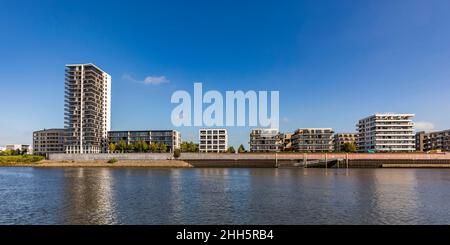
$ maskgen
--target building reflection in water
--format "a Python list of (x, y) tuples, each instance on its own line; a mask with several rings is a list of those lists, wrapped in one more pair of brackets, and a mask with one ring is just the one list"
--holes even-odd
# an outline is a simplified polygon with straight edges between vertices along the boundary
[(186, 201), (184, 195), (184, 191), (188, 191), (189, 187), (183, 186), (183, 180), (180, 169), (173, 169), (169, 174), (170, 179), (169, 184), (170, 182), (170, 192), (168, 205), (171, 210), (170, 215), (168, 218), (169, 221), (174, 221), (171, 223), (178, 223), (178, 222), (186, 219), (185, 214), (186, 214), (185, 209), (186, 208), (184, 202)]
[(66, 219), (65, 223), (72, 224), (112, 224), (116, 223), (113, 195), (112, 190), (113, 178), (111, 169), (104, 168), (100, 169), (79, 168), (75, 169), (65, 169), (65, 174), (66, 178), (64, 178), (65, 193), (64, 202), (64, 213), (62, 215)]
[(416, 181), (413, 172), (407, 170), (387, 169), (359, 169), (343, 170), (337, 170), (338, 173), (342, 172), (342, 174), (336, 175), (336, 180), (333, 181), (334, 185), (334, 191), (333, 200), (335, 213), (339, 215), (340, 219), (336, 219), (336, 223), (371, 224), (387, 224), (404, 223), (412, 223), (417, 211)]
[(203, 169), (179, 170), (171, 170), (171, 196), (169, 204), (172, 211), (171, 216), (171, 223), (200, 224), (216, 224), (237, 223), (247, 207), (248, 200), (247, 195), (251, 188), (249, 188), (249, 170), (243, 169), (238, 170), (226, 168), (201, 168)]
[(398, 220), (398, 223), (404, 223), (404, 221), (408, 221), (408, 223), (417, 223), (418, 200), (417, 193), (417, 179), (413, 170), (393, 169), (380, 169), (377, 171), (372, 171), (374, 180), (373, 185), (373, 191), (371, 195), (373, 196), (373, 212), (380, 224), (388, 224), (392, 223), (392, 220)]
[[(438, 203), (450, 199), (437, 194), (429, 195), (425, 188), (436, 188), (448, 181), (443, 173), (435, 184), (422, 170), (423, 183), (419, 186), (420, 179), (415, 170), (393, 169), (246, 169), (220, 168), (172, 169), (65, 169), (63, 206), (60, 217), (64, 217), (63, 223), (72, 224), (112, 224), (116, 223), (135, 224), (378, 224), (423, 223), (419, 218), (421, 212), (432, 213), (433, 210), (420, 207), (431, 198), (439, 198)], [(447, 221), (443, 214), (437, 220)], [(449, 210), (442, 206), (442, 213)]]

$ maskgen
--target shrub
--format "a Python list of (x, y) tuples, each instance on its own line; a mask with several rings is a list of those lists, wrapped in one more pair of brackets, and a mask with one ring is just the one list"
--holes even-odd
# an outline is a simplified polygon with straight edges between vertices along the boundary
[(43, 156), (33, 155), (16, 155), (14, 156), (0, 156), (0, 163), (27, 163), (38, 162), (44, 159), (44, 157)]
[(356, 144), (355, 143), (351, 143), (347, 142), (345, 143), (344, 143), (341, 150), (345, 152), (356, 152), (357, 150)]
[(179, 158), (181, 155), (181, 150), (179, 149), (175, 149), (173, 153), (174, 158)]
[(233, 146), (230, 146), (227, 150), (226, 152), (229, 153), (235, 153), (236, 152)]
[(117, 158), (113, 158), (109, 160), (106, 162), (112, 164), (118, 162), (118, 159)]

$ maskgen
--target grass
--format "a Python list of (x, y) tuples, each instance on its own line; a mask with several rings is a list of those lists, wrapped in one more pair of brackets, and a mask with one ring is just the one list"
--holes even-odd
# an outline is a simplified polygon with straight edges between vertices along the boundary
[(38, 162), (44, 159), (44, 157), (43, 156), (31, 155), (18, 155), (16, 156), (0, 156), (0, 163), (31, 163)]
[(113, 158), (109, 160), (106, 162), (112, 164), (118, 162), (118, 159), (117, 158)]

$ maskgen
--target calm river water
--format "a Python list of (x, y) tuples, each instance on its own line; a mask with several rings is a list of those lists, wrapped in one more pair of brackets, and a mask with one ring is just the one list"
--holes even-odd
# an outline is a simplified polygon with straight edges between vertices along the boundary
[(450, 170), (438, 169), (245, 169), (152, 169), (125, 168), (121, 169), (97, 168), (36, 169), (30, 168), (0, 168), (0, 224), (450, 224)]

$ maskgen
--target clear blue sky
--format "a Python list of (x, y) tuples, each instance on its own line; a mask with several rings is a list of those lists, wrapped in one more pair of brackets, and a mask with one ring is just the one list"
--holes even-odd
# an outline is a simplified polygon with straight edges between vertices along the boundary
[[(194, 82), (203, 82), (204, 89), (231, 90), (280, 90), (281, 131), (290, 131), (302, 127), (332, 127), (337, 131), (354, 131), (357, 119), (378, 112), (392, 112), (415, 113), (419, 128), (450, 129), (450, 0), (363, 1), (218, 1), (84, 1), (0, 1), (0, 104), (2, 109), (0, 119), (0, 146), (9, 143), (31, 143), (32, 131), (46, 128), (63, 127), (64, 65), (68, 63), (94, 63), (112, 75), (112, 128), (116, 130), (129, 129), (171, 129), (170, 114), (174, 106), (170, 101), (171, 92), (180, 89), (192, 91)], [(248, 143), (249, 128), (231, 128), (230, 144)], [(138, 83), (147, 77), (164, 77), (170, 82), (157, 85)], [(180, 128), (184, 139), (197, 140), (197, 128)]]

